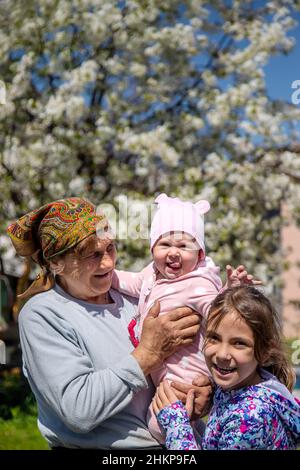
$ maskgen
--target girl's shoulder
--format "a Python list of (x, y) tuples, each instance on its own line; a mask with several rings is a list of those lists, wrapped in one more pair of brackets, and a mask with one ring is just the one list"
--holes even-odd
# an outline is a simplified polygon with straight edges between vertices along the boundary
[[(299, 441), (300, 431), (300, 409), (296, 401), (290, 400), (275, 390), (268, 387), (263, 383), (231, 392), (223, 392), (217, 389), (214, 406), (210, 415), (207, 427), (207, 445), (213, 445), (217, 448), (257, 449), (294, 448)], [(276, 428), (276, 435), (273, 433)]]
[(218, 410), (218, 414), (223, 415), (224, 419), (238, 417), (245, 415), (251, 416), (252, 415), (258, 418), (266, 413), (269, 415), (274, 406), (274, 392), (260, 384), (236, 390), (225, 392), (218, 388), (216, 392), (215, 401), (215, 405)]
[[(277, 390), (268, 386), (269, 382), (262, 382), (262, 383), (230, 392), (224, 392), (220, 389), (217, 389), (214, 403), (217, 416), (222, 417), (222, 422), (237, 420), (250, 419), (254, 422), (257, 421), (265, 423), (273, 421), (275, 417), (282, 421), (291, 423), (296, 418), (299, 422), (300, 414), (300, 407), (296, 400), (286, 388), (286, 393), (281, 393)], [(284, 385), (281, 390), (285, 390)]]
[(272, 428), (276, 418), (271, 402), (268, 398), (268, 392), (256, 386), (246, 388), (231, 392), (223, 392), (219, 389), (217, 389), (213, 407), (208, 420), (206, 431), (206, 444), (208, 448), (225, 449), (261, 448), (268, 439)]

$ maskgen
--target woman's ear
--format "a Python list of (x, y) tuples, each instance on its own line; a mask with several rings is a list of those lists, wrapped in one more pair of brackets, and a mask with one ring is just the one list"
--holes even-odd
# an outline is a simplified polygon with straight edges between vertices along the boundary
[(65, 264), (61, 258), (57, 258), (49, 261), (49, 267), (54, 276), (56, 275), (60, 275), (62, 274), (64, 270)]

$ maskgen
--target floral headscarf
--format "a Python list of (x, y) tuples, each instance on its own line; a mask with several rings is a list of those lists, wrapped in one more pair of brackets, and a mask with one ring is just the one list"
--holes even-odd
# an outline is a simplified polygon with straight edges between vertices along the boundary
[(103, 212), (96, 212), (95, 206), (85, 199), (73, 197), (56, 201), (46, 204), (40, 208), (26, 214), (16, 221), (9, 225), (7, 232), (18, 254), (26, 257), (30, 257), (42, 267), (42, 271), (33, 283), (20, 297), (26, 298), (34, 294), (48, 290), (54, 286), (54, 278), (49, 272), (46, 267), (46, 262), (55, 256), (60, 255), (76, 245), (90, 235), (104, 229), (109, 224)]

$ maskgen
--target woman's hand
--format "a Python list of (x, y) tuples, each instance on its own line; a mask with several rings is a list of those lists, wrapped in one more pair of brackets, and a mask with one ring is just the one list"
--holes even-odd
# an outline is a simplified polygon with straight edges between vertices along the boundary
[(145, 375), (149, 373), (163, 362), (163, 360), (172, 354), (182, 346), (192, 344), (200, 328), (201, 317), (188, 307), (178, 308), (159, 316), (160, 308), (159, 302), (156, 302), (149, 312), (144, 321), (142, 331), (140, 342), (136, 349), (132, 353), (142, 369)]
[(192, 410), (191, 419), (194, 420), (200, 418), (206, 415), (210, 410), (212, 402), (213, 390), (212, 383), (208, 377), (202, 374), (200, 374), (193, 379), (192, 385), (190, 384), (179, 382), (171, 382), (173, 393), (176, 393), (177, 399), (181, 400), (184, 404), (187, 403), (189, 390), (194, 390), (193, 412)]
[[(166, 407), (175, 402), (179, 400), (171, 387), (167, 381), (160, 382), (160, 384), (152, 401), (153, 410), (157, 416), (161, 410)], [(194, 395), (194, 390), (190, 389), (187, 395), (186, 400), (186, 407), (189, 417), (191, 417), (193, 409)]]

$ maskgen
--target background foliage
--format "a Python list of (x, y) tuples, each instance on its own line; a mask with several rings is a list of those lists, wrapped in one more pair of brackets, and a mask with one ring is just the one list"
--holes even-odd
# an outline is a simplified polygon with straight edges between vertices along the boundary
[(16, 370), (10, 373), (6, 372), (2, 372), (0, 376), (0, 431), (1, 435), (0, 444), (0, 450), (14, 450), (31, 449), (48, 450), (48, 445), (41, 435), (37, 427), (37, 409), (34, 397), (25, 378)]
[[(291, 15), (300, 2), (293, 0), (258, 1), (240, 0), (187, 1), (165, 0), (118, 1), (104, 0), (3, 0), (0, 4), (0, 77), (7, 85), (7, 105), (0, 107), (0, 222), (2, 230), (10, 220), (46, 202), (70, 195), (85, 196), (97, 204), (111, 202), (118, 208), (121, 194), (128, 195), (131, 217), (129, 224), (138, 224), (136, 213), (139, 200), (150, 205), (155, 194), (162, 192), (188, 199), (208, 198), (212, 207), (206, 226), (208, 252), (220, 265), (242, 262), (272, 287), (278, 284), (282, 258), (280, 251), (280, 228), (283, 222), (282, 207), (284, 201), (291, 209), (295, 220), (299, 220), (299, 192), (300, 161), (297, 126), (300, 110), (290, 104), (271, 100), (267, 95), (264, 77), (264, 66), (273, 54), (287, 54), (293, 46), (293, 39), (287, 34), (295, 25)], [(148, 254), (147, 240), (131, 240), (127, 238), (119, 244), (121, 265), (139, 269)], [(1, 236), (1, 247), (4, 258), (12, 263), (13, 252), (8, 250), (7, 238)]]

